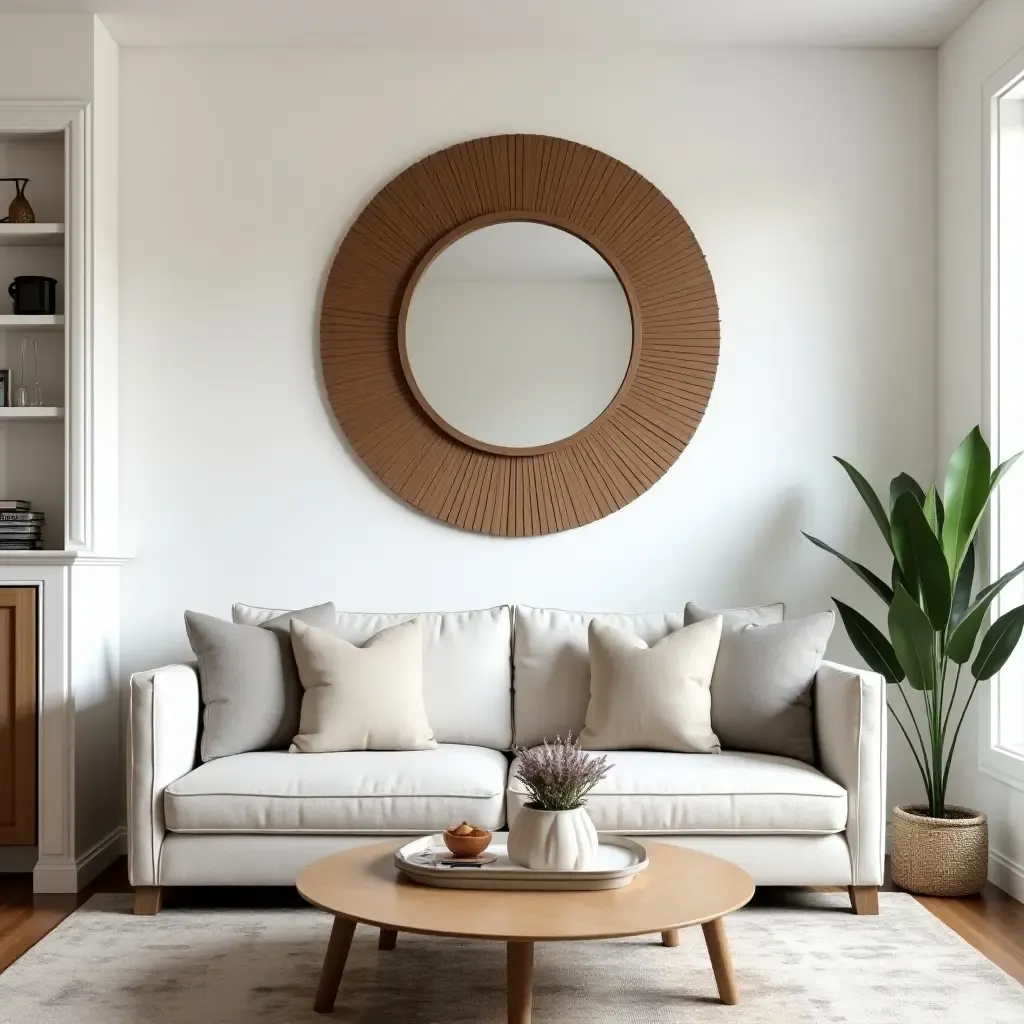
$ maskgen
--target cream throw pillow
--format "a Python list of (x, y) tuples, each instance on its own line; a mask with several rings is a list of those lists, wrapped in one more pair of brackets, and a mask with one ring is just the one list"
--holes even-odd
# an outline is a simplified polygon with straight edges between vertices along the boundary
[(407, 750), (435, 748), (436, 744), (426, 714), (423, 697), (422, 638), (418, 619), (380, 630), (361, 647), (294, 618), (290, 621), (292, 646), (303, 691), (298, 734), (294, 738), (289, 751), (309, 753), (361, 750)]
[(649, 648), (641, 638), (592, 619), (588, 632), (591, 672), (590, 699), (580, 743), (583, 748), (600, 750), (641, 749), (694, 753), (719, 753), (719, 741), (712, 729), (710, 687), (722, 631), (722, 616), (718, 615), (674, 632)]

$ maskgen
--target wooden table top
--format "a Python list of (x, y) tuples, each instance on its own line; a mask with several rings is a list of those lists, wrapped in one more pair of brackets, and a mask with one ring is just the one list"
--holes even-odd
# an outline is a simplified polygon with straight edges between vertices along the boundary
[(741, 868), (720, 858), (678, 846), (646, 841), (650, 867), (638, 874), (630, 885), (615, 890), (574, 892), (435, 889), (409, 881), (393, 865), (394, 850), (410, 841), (405, 839), (365, 845), (314, 862), (300, 873), (296, 885), (305, 900), (331, 913), (390, 930), (505, 941), (548, 941), (613, 938), (664, 931), (711, 921), (745, 905), (755, 892), (752, 878)]

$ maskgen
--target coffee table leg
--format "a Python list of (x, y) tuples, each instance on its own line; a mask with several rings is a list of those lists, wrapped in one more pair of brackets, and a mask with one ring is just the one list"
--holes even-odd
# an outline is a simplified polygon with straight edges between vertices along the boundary
[(314, 1010), (319, 1013), (330, 1013), (333, 1009), (356, 925), (354, 920), (336, 915), (334, 922), (314, 1003)]
[(732, 1005), (738, 1003), (738, 993), (723, 917), (705, 923), (702, 927), (720, 997), (722, 1003)]
[(385, 951), (393, 951), (396, 947), (398, 932), (395, 930), (381, 928), (379, 933), (378, 950)]
[(532, 981), (534, 944), (530, 942), (507, 942), (507, 1016), (508, 1024), (530, 1024), (532, 1017)]
[(667, 947), (677, 947), (680, 940), (679, 929), (672, 929), (661, 932), (662, 944)]

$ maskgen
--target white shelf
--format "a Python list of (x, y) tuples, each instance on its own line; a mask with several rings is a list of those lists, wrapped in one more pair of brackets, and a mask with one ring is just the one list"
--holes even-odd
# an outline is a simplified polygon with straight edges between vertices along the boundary
[(24, 407), (0, 407), (0, 420), (64, 420), (64, 407), (26, 406)]
[(0, 566), (21, 564), (52, 565), (70, 565), (78, 563), (101, 565), (125, 565), (134, 557), (128, 554), (108, 554), (57, 549), (43, 549), (0, 549)]
[(64, 245), (65, 235), (65, 225), (61, 223), (38, 223), (22, 224), (0, 223), (0, 246), (51, 246), (58, 247)]
[(52, 315), (28, 315), (0, 314), (0, 329), (63, 329), (65, 322), (64, 314)]

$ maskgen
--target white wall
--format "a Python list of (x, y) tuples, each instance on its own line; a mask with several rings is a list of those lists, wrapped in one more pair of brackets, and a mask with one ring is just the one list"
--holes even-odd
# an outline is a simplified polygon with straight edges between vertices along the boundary
[[(881, 545), (831, 454), (843, 454), (881, 483), (902, 469), (928, 476), (935, 465), (935, 56), (925, 51), (727, 51), (416, 53), (228, 50), (125, 50), (121, 62), (121, 415), (122, 545), (138, 557), (124, 572), (122, 636), (126, 672), (187, 653), (180, 615), (186, 607), (227, 615), (232, 600), (295, 606), (332, 598), (343, 608), (387, 609), (456, 608), (515, 602), (621, 610), (784, 599), (795, 616), (827, 606), (832, 593), (871, 610), (873, 598), (798, 534), (805, 527), (883, 569)], [(722, 353), (718, 379), (704, 423), (678, 463), (650, 492), (614, 516), (574, 532), (531, 540), (489, 539), (444, 527), (396, 501), (355, 461), (321, 396), (316, 330), (321, 287), (335, 248), (361, 207), (397, 172), (432, 150), (480, 134), (521, 131), (560, 135), (605, 150), (650, 178), (678, 205), (706, 252), (722, 304)], [(918, 796), (903, 749), (894, 743), (892, 802)], [(837, 629), (831, 653), (850, 657), (846, 637)]]
[[(939, 337), (938, 420), (939, 452), (944, 458), (973, 425), (982, 420), (982, 299), (983, 189), (982, 86), (1005, 62), (1024, 47), (1024, 5), (1016, 0), (988, 0), (947, 42), (939, 51)], [(953, 798), (987, 811), (990, 818), (993, 879), (1024, 900), (1024, 793), (980, 772), (977, 757), (979, 730), (976, 709), (963, 729), (953, 780)]]
[[(93, 223), (94, 237), (92, 279), (93, 342), (97, 377), (104, 382), (104, 390), (114, 396), (118, 389), (119, 289), (119, 68), (120, 50), (100, 21), (96, 18), (93, 41), (94, 76), (92, 113), (93, 119)], [(118, 402), (99, 403), (93, 411), (95, 439), (94, 466), (94, 546), (101, 551), (118, 551)]]

